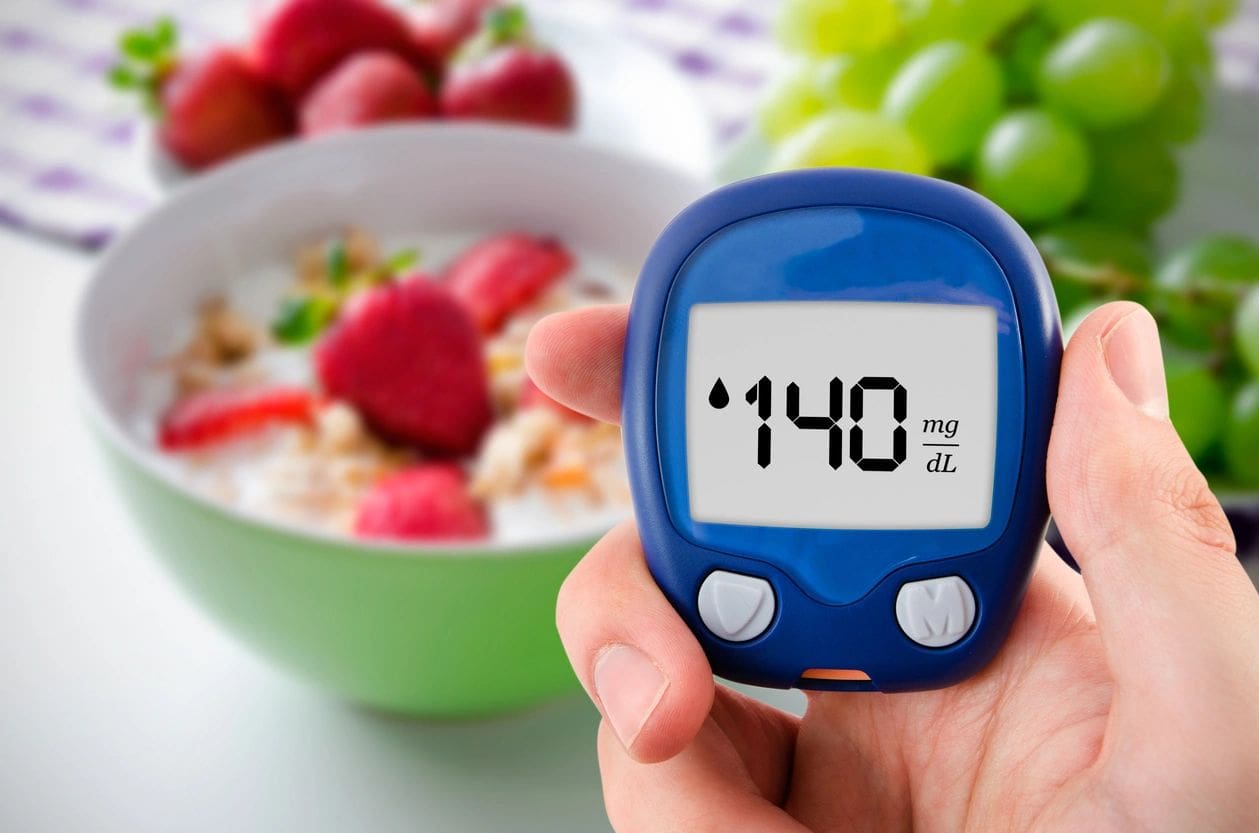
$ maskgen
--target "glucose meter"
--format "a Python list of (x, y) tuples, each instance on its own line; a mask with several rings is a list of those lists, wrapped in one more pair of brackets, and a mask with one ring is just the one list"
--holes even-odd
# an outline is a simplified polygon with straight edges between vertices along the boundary
[(648, 564), (657, 583), (701, 642), (718, 676), (773, 687), (893, 691), (948, 686), (982, 669), (1001, 646), (1019, 607), (1048, 521), (1045, 462), (1062, 350), (1057, 308), (1044, 264), (1026, 234), (999, 208), (971, 191), (942, 181), (888, 172), (832, 169), (775, 174), (722, 188), (683, 211), (663, 233), (645, 263), (631, 306), (623, 382), (623, 427), (635, 507)]

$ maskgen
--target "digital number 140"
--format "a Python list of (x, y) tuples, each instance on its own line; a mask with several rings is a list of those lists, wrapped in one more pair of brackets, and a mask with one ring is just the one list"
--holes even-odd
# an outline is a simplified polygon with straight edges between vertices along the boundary
[[(904, 425), (908, 410), (908, 391), (895, 377), (863, 377), (849, 390), (848, 407), (850, 420), (848, 457), (863, 471), (892, 472), (905, 462), (907, 454), (907, 433)], [(843, 430), (838, 423), (844, 416), (844, 383), (837, 377), (829, 382), (829, 408), (826, 416), (800, 415), (800, 386), (793, 381), (786, 386), (786, 417), (797, 429), (824, 431), (827, 435), (827, 457), (830, 467), (837, 470), (842, 466), (844, 457)], [(865, 431), (861, 425), (867, 393), (886, 391), (892, 396), (892, 455), (888, 457), (870, 457), (865, 455)], [(755, 407), (761, 423), (757, 429), (757, 463), (762, 468), (768, 468), (772, 462), (773, 429), (768, 423), (773, 414), (773, 381), (763, 375), (745, 394), (746, 403)], [(708, 399), (710, 406), (720, 411), (729, 405), (730, 397), (722, 380), (718, 378), (711, 389)]]

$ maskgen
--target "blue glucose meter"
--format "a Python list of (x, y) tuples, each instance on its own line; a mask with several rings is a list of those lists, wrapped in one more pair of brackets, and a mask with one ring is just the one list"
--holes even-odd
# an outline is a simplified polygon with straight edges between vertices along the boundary
[(773, 687), (894, 691), (948, 686), (980, 670), (999, 649), (1018, 610), (1048, 521), (1045, 463), (1062, 351), (1057, 309), (1045, 267), (1027, 235), (1000, 209), (967, 189), (937, 180), (886, 172), (832, 169), (775, 174), (722, 188), (688, 208), (665, 230), (646, 261), (632, 304), (623, 377), (623, 427), (636, 513), (650, 571), (701, 642), (718, 676)]

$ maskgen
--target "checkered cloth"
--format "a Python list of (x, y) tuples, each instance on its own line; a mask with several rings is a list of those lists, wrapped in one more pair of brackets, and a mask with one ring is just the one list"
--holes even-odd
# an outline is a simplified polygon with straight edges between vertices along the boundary
[[(228, 38), (239, 39), (247, 31), (254, 3), (242, 0), (5, 0), (0, 5), (0, 111), (5, 114), (0, 139), (0, 223), (86, 248), (95, 248), (159, 198), (136, 143), (145, 135), (133, 105), (108, 89), (101, 79), (113, 60), (118, 31), (148, 21), (174, 7), (183, 40), (190, 45)], [(536, 7), (552, 6), (604, 20), (666, 56), (691, 80), (710, 113), (719, 142), (732, 140), (745, 125), (756, 91), (776, 62), (767, 24), (776, 4), (767, 0), (533, 0)], [(1259, 91), (1259, 0), (1246, 0), (1245, 9), (1220, 39), (1221, 74), (1226, 83)]]

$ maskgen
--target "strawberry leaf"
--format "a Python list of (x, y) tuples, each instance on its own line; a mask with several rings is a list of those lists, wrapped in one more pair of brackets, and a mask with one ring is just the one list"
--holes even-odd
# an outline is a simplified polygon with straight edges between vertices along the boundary
[(124, 64), (119, 64), (110, 68), (107, 77), (109, 84), (117, 89), (124, 90), (137, 89), (141, 84), (141, 80), (137, 73), (130, 67)]
[(494, 41), (499, 44), (515, 42), (521, 40), (527, 36), (529, 28), (527, 16), (523, 7), (519, 5), (508, 5), (490, 10), (485, 16), (485, 25)]
[(151, 63), (158, 57), (161, 47), (158, 41), (147, 30), (130, 30), (121, 36), (119, 46), (123, 55), (139, 63)]
[(457, 64), (472, 62), (483, 58), (497, 48), (512, 44), (530, 45), (534, 42), (532, 30), (524, 7), (519, 5), (509, 5), (491, 9), (485, 13), (480, 31), (465, 41), (454, 57), (453, 62)]
[(397, 251), (388, 258), (383, 265), (383, 272), (388, 276), (396, 276), (412, 268), (419, 262), (420, 254), (417, 249), (411, 248)]
[(171, 50), (177, 45), (177, 28), (173, 19), (165, 16), (160, 18), (155, 22), (152, 35), (158, 45), (164, 50)]
[(175, 24), (171, 18), (163, 17), (154, 22), (151, 27), (127, 30), (119, 36), (118, 45), (122, 60), (107, 71), (107, 82), (116, 89), (138, 93), (145, 111), (154, 116), (160, 116), (160, 90), (162, 82), (173, 66), (176, 58), (177, 32)]

